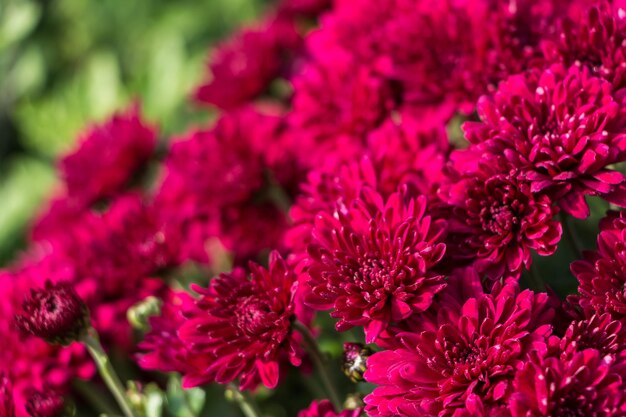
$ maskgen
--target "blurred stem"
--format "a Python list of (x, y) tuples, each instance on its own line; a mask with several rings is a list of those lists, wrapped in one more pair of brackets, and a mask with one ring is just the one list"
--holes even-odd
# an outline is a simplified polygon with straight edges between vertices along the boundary
[(99, 389), (91, 383), (81, 380), (74, 380), (72, 385), (75, 390), (82, 398), (93, 406), (100, 413), (104, 413), (108, 415), (116, 413), (115, 411), (107, 401), (105, 396), (103, 396)]
[(560, 212), (559, 215), (561, 222), (563, 230), (564, 237), (570, 247), (570, 248), (576, 259), (582, 259), (582, 252), (580, 247), (571, 227), (570, 222), (569, 216), (564, 213), (565, 212)]
[(125, 390), (120, 380), (111, 363), (110, 359), (101, 346), (97, 333), (92, 327), (82, 339), (82, 341), (88, 349), (95, 362), (101, 376), (109, 389), (117, 401), (121, 409), (126, 417), (137, 417), (126, 396)]
[(232, 394), (232, 399), (237, 402), (241, 410), (246, 417), (261, 417), (262, 415), (255, 401), (246, 393), (240, 391), (236, 385), (232, 383), (228, 383), (228, 388)]
[(312, 359), (317, 369), (323, 384), (325, 386), (327, 393), (337, 412), (338, 412), (342, 409), (342, 405), (339, 399), (338, 391), (336, 389), (328, 372), (326, 361), (322, 353), (319, 349), (318, 345), (314, 337), (306, 325), (297, 320), (292, 323), (294, 328), (303, 336), (304, 345)]

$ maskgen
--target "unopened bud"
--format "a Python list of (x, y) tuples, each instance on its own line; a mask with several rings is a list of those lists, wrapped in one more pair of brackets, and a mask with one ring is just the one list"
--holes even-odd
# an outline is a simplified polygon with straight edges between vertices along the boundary
[(342, 369), (344, 373), (352, 382), (357, 383), (363, 381), (363, 375), (367, 368), (367, 358), (373, 353), (371, 349), (359, 343), (344, 343), (344, 349)]

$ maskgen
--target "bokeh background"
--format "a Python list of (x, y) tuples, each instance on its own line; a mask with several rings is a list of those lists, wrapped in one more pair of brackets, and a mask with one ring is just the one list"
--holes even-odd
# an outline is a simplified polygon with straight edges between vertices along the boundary
[(141, 99), (144, 113), (150, 122), (157, 122), (162, 136), (167, 137), (184, 130), (193, 121), (205, 121), (212, 116), (205, 110), (194, 108), (187, 98), (190, 88), (202, 78), (204, 65), (211, 46), (245, 22), (252, 22), (267, 9), (270, 0), (101, 0), (0, 0), (0, 266), (6, 265), (24, 244), (26, 228), (46, 197), (53, 192), (56, 180), (54, 170), (55, 158), (72, 147), (78, 133), (88, 123), (98, 121), (137, 98)]

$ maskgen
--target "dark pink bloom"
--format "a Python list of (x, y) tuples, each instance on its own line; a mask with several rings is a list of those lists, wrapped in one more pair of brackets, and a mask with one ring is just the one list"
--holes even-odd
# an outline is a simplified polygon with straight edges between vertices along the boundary
[(464, 126), (465, 134), (472, 145), (465, 156), (465, 161), (503, 155), (531, 184), (531, 192), (547, 194), (568, 213), (578, 218), (588, 217), (589, 209), (584, 199), (585, 195), (598, 195), (612, 203), (622, 206), (626, 206), (626, 187), (623, 174), (609, 168), (613, 164), (626, 160), (626, 136), (623, 132), (626, 120), (620, 111), (620, 102), (612, 97), (612, 86), (608, 82), (592, 76), (587, 69), (575, 66), (567, 70), (560, 66), (554, 66), (541, 73), (535, 72), (511, 77), (500, 85), (498, 92), (493, 97), (483, 96), (479, 102), (478, 108), (482, 123), (467, 122)]
[(211, 281), (208, 289), (194, 288), (200, 295), (195, 308), (180, 329), (179, 336), (194, 354), (205, 358), (206, 366), (196, 367), (184, 374), (183, 385), (190, 388), (212, 382), (226, 384), (238, 378), (241, 389), (254, 389), (260, 383), (269, 388), (275, 388), (279, 382), (280, 368), (286, 361), (297, 367), (301, 364), (303, 352), (299, 345), (299, 336), (291, 331), (291, 323), (296, 317), (295, 295), (297, 283), (295, 274), (277, 253), (273, 252), (270, 257), (269, 271), (251, 262), (249, 278), (243, 268), (237, 268), (230, 273), (221, 275)]
[(496, 158), (491, 158), (484, 162), (479, 162), (478, 170), (464, 175), (451, 175), (449, 183), (443, 186), (438, 195), (448, 204), (453, 215), (449, 220), (451, 237), (457, 244), (455, 250), (448, 252), (453, 257), (475, 259), (475, 267), (494, 281), (503, 277), (519, 277), (524, 268), (528, 269), (532, 261), (531, 250), (536, 251), (539, 255), (546, 256), (555, 253), (562, 231), (560, 223), (553, 219), (558, 210), (547, 195), (539, 195), (531, 191), (531, 185), (517, 170), (509, 168)]
[[(550, 333), (551, 312), (547, 306), (548, 298), (546, 294), (536, 294), (528, 290), (520, 292), (516, 283), (510, 283), (501, 288), (495, 288), (494, 293), (468, 299), (460, 311), (442, 311), (432, 329), (416, 333), (403, 333), (398, 336), (399, 348), (374, 354), (368, 361), (368, 369), (365, 375), (366, 380), (379, 386), (365, 400), (367, 405), (366, 411), (373, 417), (409, 416), (450, 416), (473, 403), (473, 407), (498, 408), (505, 404), (513, 390), (512, 383), (518, 369), (524, 364), (529, 352), (538, 349), (545, 349), (546, 338)], [(477, 396), (482, 404), (476, 404)]]
[(435, 295), (445, 287), (444, 277), (433, 270), (445, 252), (445, 246), (442, 242), (445, 222), (433, 220), (426, 214), (426, 201), (424, 197), (412, 198), (404, 192), (396, 192), (386, 199), (370, 188), (364, 188), (358, 199), (348, 206), (338, 205), (334, 213), (318, 213), (313, 231), (313, 242), (309, 247), (309, 258), (306, 262), (307, 280), (311, 289), (306, 298), (307, 304), (318, 310), (332, 310), (331, 316), (339, 319), (336, 325), (337, 330), (345, 331), (355, 326), (364, 326), (367, 343), (373, 342), (392, 323), (400, 322), (413, 314), (423, 312), (429, 308)]
[[(11, 272), (2, 272), (0, 276), (0, 297), (3, 301), (0, 305), (0, 340), (2, 340), (2, 349), (0, 349), (0, 375), (4, 374), (12, 384), (15, 404), (15, 416), (20, 417), (29, 417), (25, 407), (28, 398), (33, 389), (40, 390), (51, 389), (63, 393), (68, 391), (71, 382), (74, 378), (89, 379), (95, 374), (95, 368), (83, 346), (77, 343), (64, 347), (57, 345), (52, 345), (37, 337), (21, 334), (15, 326), (14, 316), (20, 312), (23, 299), (31, 289), (40, 288), (44, 286), (45, 277), (39, 276), (17, 275)], [(4, 417), (2, 413), (2, 406), (9, 403), (1, 402), (0, 407), (0, 416)], [(0, 382), (0, 399), (3, 397), (2, 386)]]
[(569, 359), (545, 357), (534, 351), (514, 380), (515, 390), (511, 397), (511, 411), (513, 417), (568, 416), (591, 416), (596, 417), (623, 416), (626, 412), (626, 400), (620, 374), (610, 366), (596, 349), (586, 349), (576, 353)]
[(560, 9), (553, 1), (527, 1), (503, 2), (485, 0), (473, 1), (427, 1), (419, 2), (408, 0), (335, 0), (333, 11), (321, 17), (321, 28), (309, 38), (310, 49), (318, 56), (337, 54), (337, 50), (353, 55), (359, 63), (375, 63), (389, 80), (394, 83), (398, 98), (406, 105), (420, 110), (429, 109), (435, 118), (446, 120), (456, 111), (471, 112), (477, 98), (507, 76), (522, 71), (534, 57), (539, 56), (538, 43), (546, 27)]
[(621, 320), (626, 319), (626, 220), (626, 214), (622, 212), (611, 212), (600, 224), (600, 232), (597, 239), (598, 247), (597, 251), (584, 253), (584, 259), (572, 263), (571, 270), (579, 282), (577, 302), (586, 312), (609, 313), (614, 319)]
[(327, 400), (320, 401), (313, 401), (308, 409), (299, 412), (297, 417), (359, 417), (362, 411), (361, 409), (351, 410), (345, 410), (339, 413), (335, 411), (333, 405)]
[(562, 338), (560, 344), (560, 350), (566, 355), (571, 355), (575, 352), (579, 352), (591, 348), (597, 350), (601, 356), (607, 361), (616, 359), (618, 355), (623, 354), (626, 350), (626, 334), (620, 321), (613, 320), (609, 314), (604, 314), (600, 315), (594, 314), (590, 318), (573, 321), (567, 329), (565, 334)]
[(279, 7), (280, 11), (291, 13), (297, 15), (310, 16), (314, 16), (329, 8), (332, 4), (332, 0), (282, 0)]
[(541, 43), (547, 61), (563, 63), (568, 66), (574, 64), (587, 67), (594, 75), (605, 79), (617, 89), (626, 87), (626, 3), (622, 0), (610, 1), (597, 1), (583, 13), (566, 16), (560, 23), (560, 27), (553, 38), (549, 37)]
[(270, 18), (255, 28), (246, 28), (237, 33), (217, 47), (213, 53), (208, 63), (209, 76), (207, 81), (196, 89), (194, 97), (197, 102), (216, 106), (226, 110), (231, 110), (248, 103), (266, 91), (272, 80), (278, 77), (286, 65), (285, 57), (299, 48), (301, 40), (294, 23), (291, 19), (279, 16)]
[[(207, 262), (206, 244), (209, 239), (224, 235), (229, 242), (234, 242), (228, 237), (236, 235), (237, 228), (232, 224), (232, 219), (241, 219), (248, 213), (255, 211), (255, 206), (262, 207), (269, 200), (267, 178), (273, 166), (278, 166), (281, 158), (273, 152), (271, 160), (267, 159), (264, 150), (273, 147), (273, 142), (280, 140), (281, 118), (274, 115), (263, 114), (251, 108), (244, 108), (221, 117), (210, 130), (194, 131), (173, 143), (165, 163), (165, 172), (154, 205), (167, 230), (182, 232), (186, 238), (181, 244), (180, 253), (181, 260), (191, 259), (196, 261)], [(246, 250), (258, 251), (275, 243), (276, 232), (267, 236), (257, 235), (246, 237), (248, 242), (241, 242), (242, 246), (247, 246)], [(273, 225), (278, 225), (285, 216), (279, 213)], [(278, 213), (273, 207), (257, 211)], [(260, 242), (253, 242), (255, 237)]]
[(51, 343), (66, 345), (79, 340), (85, 334), (90, 325), (89, 320), (89, 314), (86, 306), (72, 286), (65, 284), (53, 284), (48, 280), (43, 289), (31, 290), (31, 294), (23, 301), (22, 312), (15, 316), (17, 327), (25, 333), (41, 338)]
[(309, 62), (293, 80), (294, 95), (292, 101), (293, 110), (287, 116), (288, 125), (298, 139), (300, 150), (300, 156), (305, 166), (312, 167), (316, 166), (330, 155), (340, 161), (347, 161), (362, 152), (366, 135), (383, 121), (394, 106), (392, 92), (387, 82), (370, 66), (357, 64), (346, 54), (328, 55), (324, 60)]
[(157, 131), (142, 119), (138, 105), (133, 105), (128, 110), (115, 114), (101, 124), (93, 125), (79, 135), (77, 148), (62, 158), (59, 163), (59, 170), (64, 183), (64, 193), (51, 201), (50, 206), (34, 226), (33, 236), (37, 241), (58, 233), (63, 233), (65, 227), (71, 224), (81, 213), (86, 211), (94, 204), (104, 199), (111, 198), (129, 188), (141, 169), (149, 160), (155, 150)]

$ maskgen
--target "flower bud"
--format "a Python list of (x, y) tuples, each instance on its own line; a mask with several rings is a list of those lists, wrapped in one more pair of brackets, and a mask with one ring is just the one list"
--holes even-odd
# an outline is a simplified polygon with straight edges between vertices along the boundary
[(23, 303), (23, 313), (15, 317), (17, 327), (24, 332), (42, 338), (51, 343), (67, 345), (80, 339), (89, 327), (89, 314), (86, 306), (72, 287), (66, 284), (53, 284), (47, 282), (44, 289), (31, 290), (31, 295)]
[(363, 381), (363, 375), (367, 368), (367, 358), (373, 353), (371, 349), (359, 343), (344, 343), (344, 349), (342, 369), (344, 373), (352, 382), (357, 383)]
[(162, 302), (158, 297), (150, 296), (137, 303), (130, 308), (127, 313), (127, 318), (132, 327), (137, 330), (147, 332), (150, 330), (149, 318), (153, 316), (159, 316), (161, 313)]
[(34, 391), (27, 400), (26, 407), (27, 412), (33, 417), (73, 417), (75, 414), (75, 408), (72, 404), (65, 401), (63, 397), (52, 392), (45, 392)]

